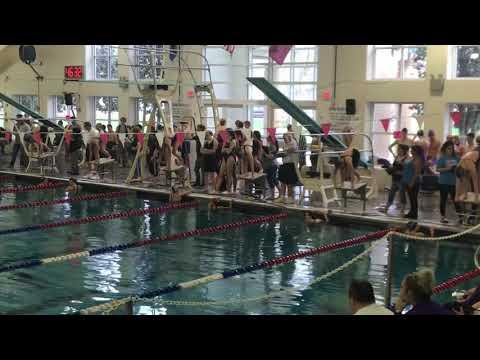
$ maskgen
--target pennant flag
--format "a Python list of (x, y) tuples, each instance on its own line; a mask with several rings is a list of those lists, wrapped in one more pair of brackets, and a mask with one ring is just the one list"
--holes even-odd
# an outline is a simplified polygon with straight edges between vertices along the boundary
[(49, 132), (48, 137), (50, 141), (51, 144), (54, 144), (55, 138), (55, 133), (51, 132)]
[(126, 134), (124, 133), (119, 133), (118, 136), (120, 143), (121, 141), (122, 146), (124, 145), (126, 137)]
[(274, 45), (269, 47), (269, 57), (273, 59), (278, 65), (282, 65), (283, 64), (285, 59), (293, 46), (294, 45)]
[(225, 48), (223, 49), (230, 53), (230, 55), (234, 55), (233, 54), (235, 50), (235, 45), (224, 45), (223, 47)]
[(162, 130), (161, 132), (157, 132), (155, 135), (160, 147), (164, 146), (163, 145), (164, 137), (164, 133)]
[(222, 130), (220, 133), (221, 138), (224, 144), (225, 143), (226, 143), (228, 139), (228, 132), (226, 130)]
[(197, 135), (201, 144), (202, 148), (204, 146), (206, 131), (197, 131)]
[(424, 117), (422, 116), (417, 116), (414, 118), (416, 118), (418, 125), (419, 129), (422, 129), (423, 127), (424, 121)]
[(461, 118), (461, 113), (459, 112), (451, 112), (450, 115), (456, 127), (457, 126), (460, 124)]
[(7, 131), (5, 134), (5, 138), (9, 143), (12, 137), (12, 133)]
[(37, 144), (41, 144), (42, 140), (40, 132), (36, 132), (34, 133), (33, 134), (33, 139)]
[(268, 136), (269, 137), (273, 140), (275, 139), (276, 133), (276, 128), (267, 128), (267, 132)]
[(391, 118), (383, 118), (385, 119), (380, 119), (380, 121), (386, 133), (387, 132), (388, 132), (389, 125), (391, 120)]
[(170, 61), (174, 61), (177, 55), (178, 51), (178, 45), (170, 45), (170, 49), (169, 56)]
[(70, 132), (66, 132), (64, 136), (65, 142), (66, 144), (70, 144), (72, 140), (72, 133)]
[(100, 139), (102, 143), (107, 144), (108, 142), (108, 134), (107, 134), (103, 132), (100, 135)]
[(395, 140), (401, 139), (401, 131), (394, 131), (393, 133), (394, 139), (397, 139)]
[(331, 99), (331, 94), (329, 90), (325, 90), (322, 94), (322, 99), (326, 101), (330, 101)]
[(328, 136), (329, 133), (332, 125), (331, 123), (323, 123), (325, 124), (321, 124), (322, 129), (322, 133), (323, 132), (325, 136)]
[(185, 133), (181, 132), (179, 132), (175, 134), (176, 138), (176, 144), (179, 148), (182, 145), (185, 139)]

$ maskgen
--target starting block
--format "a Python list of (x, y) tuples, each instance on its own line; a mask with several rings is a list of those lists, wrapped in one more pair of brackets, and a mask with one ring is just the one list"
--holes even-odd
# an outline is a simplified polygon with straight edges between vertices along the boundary
[[(345, 182), (340, 186), (335, 189), (341, 191), (344, 207), (345, 209), (347, 206), (347, 199), (358, 199), (362, 200), (363, 204), (363, 212), (367, 211), (366, 210), (367, 194), (367, 183), (363, 182), (356, 183), (355, 186), (352, 186), (351, 182)], [(359, 197), (349, 196), (348, 194), (350, 191), (359, 195)]]

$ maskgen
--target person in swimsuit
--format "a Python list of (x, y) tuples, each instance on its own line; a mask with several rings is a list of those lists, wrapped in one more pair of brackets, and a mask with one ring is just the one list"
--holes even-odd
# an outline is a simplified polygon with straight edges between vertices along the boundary
[(247, 173), (247, 177), (253, 177), (255, 170), (253, 152), (253, 132), (251, 128), (250, 129), (251, 124), (248, 120), (244, 122), (244, 127), (242, 131), (244, 138), (244, 142), (242, 146), (242, 149), (245, 155), (244, 162), (244, 173)]
[(468, 133), (466, 138), (465, 153), (471, 151), (473, 151), (476, 146), (475, 143), (475, 134), (471, 132), (469, 133)]
[(229, 128), (228, 133), (228, 137), (226, 143), (223, 144), (221, 152), (222, 156), (222, 160), (218, 177), (217, 176), (216, 191), (219, 192), (222, 187), (223, 183), (226, 182), (226, 189), (225, 193), (232, 193), (232, 188), (234, 184), (234, 177), (236, 161), (235, 154), (236, 143), (235, 138), (235, 134), (233, 130)]
[(425, 138), (423, 130), (418, 130), (416, 137), (414, 139), (413, 143), (414, 145), (418, 145), (422, 147), (424, 151), (424, 153), (427, 153), (428, 151), (429, 143), (427, 139)]
[(172, 203), (178, 203), (183, 201), (185, 196), (186, 196), (191, 193), (191, 189), (189, 188), (184, 188), (183, 190), (179, 188), (175, 185), (171, 186), (171, 191), (169, 197), (169, 202)]
[(427, 153), (427, 161), (431, 162), (435, 162), (440, 152), (441, 144), (436, 138), (435, 133), (433, 130), (429, 130), (428, 135), (429, 141), (429, 145)]
[[(358, 165), (358, 158), (359, 152), (353, 146), (354, 134), (347, 134), (343, 136), (344, 142), (347, 146), (347, 149), (341, 153), (340, 157), (340, 161), (336, 167), (333, 180), (336, 184), (337, 177), (337, 173), (340, 172), (341, 178), (341, 187), (345, 181), (350, 181), (352, 189), (355, 187), (356, 179), (360, 182), (360, 175), (356, 169)], [(352, 130), (348, 127), (344, 129), (344, 133), (350, 133)]]
[(218, 143), (211, 131), (207, 131), (205, 135), (205, 141), (203, 146), (200, 150), (203, 157), (203, 169), (205, 190), (210, 193), (215, 190), (215, 177), (217, 169), (217, 162), (216, 155)]
[(88, 135), (87, 151), (89, 155), (87, 160), (88, 160), (90, 167), (90, 174), (86, 177), (93, 179), (97, 179), (99, 178), (96, 172), (96, 165), (100, 158), (100, 134), (98, 130), (93, 128), (90, 122), (84, 122), (84, 128)]
[(228, 200), (227, 203), (228, 205), (226, 206), (220, 205), (220, 199), (218, 198), (214, 198), (210, 200), (208, 204), (208, 209), (213, 211), (221, 209), (232, 209), (232, 200)]
[(310, 225), (323, 223), (327, 223), (329, 220), (328, 214), (329, 215), (331, 214), (331, 210), (318, 210), (314, 211), (309, 211), (305, 212), (305, 219), (304, 217), (305, 224)]
[(69, 196), (80, 194), (81, 188), (76, 179), (74, 178), (70, 178), (68, 184), (68, 185), (65, 191), (69, 194)]

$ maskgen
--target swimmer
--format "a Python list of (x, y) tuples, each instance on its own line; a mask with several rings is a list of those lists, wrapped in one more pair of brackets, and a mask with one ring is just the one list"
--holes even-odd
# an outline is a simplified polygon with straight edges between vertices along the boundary
[[(420, 237), (426, 237), (427, 229), (422, 229), (420, 225), (419, 226), (417, 222), (412, 221), (407, 223), (404, 227), (395, 228), (394, 231), (408, 235)], [(434, 237), (435, 233), (435, 231), (433, 227), (429, 227), (431, 228), (428, 228), (429, 234), (430, 237)]]
[(182, 202), (184, 197), (185, 196), (191, 193), (191, 188), (187, 188), (183, 190), (178, 189), (175, 185), (173, 186), (172, 186), (169, 198), (169, 202), (171, 203)]
[(70, 194), (68, 195), (77, 194), (81, 191), (81, 188), (76, 179), (70, 177), (68, 185), (66, 189), (66, 193), (67, 192)]
[(225, 206), (219, 205), (220, 199), (218, 198), (213, 198), (209, 201), (208, 205), (208, 209), (210, 210), (227, 209), (231, 209), (232, 207), (232, 200), (226, 200), (226, 202), (228, 205), (229, 206)]
[(329, 218), (328, 215), (331, 215), (332, 211), (330, 210), (318, 210), (314, 211), (309, 211), (305, 212), (305, 222), (307, 225), (325, 223), (329, 222)]

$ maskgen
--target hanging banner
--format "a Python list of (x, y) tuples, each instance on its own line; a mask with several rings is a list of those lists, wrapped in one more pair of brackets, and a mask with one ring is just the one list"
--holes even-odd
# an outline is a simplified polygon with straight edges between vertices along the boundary
[(72, 133), (70, 132), (66, 132), (64, 136), (65, 142), (66, 144), (70, 144), (72, 140)]
[(199, 139), (201, 146), (202, 148), (204, 145), (206, 133), (206, 131), (197, 131), (197, 135)]
[(269, 57), (273, 60), (279, 65), (283, 65), (285, 59), (293, 46), (294, 45), (274, 45), (269, 47)]
[(424, 117), (422, 116), (417, 116), (414, 118), (416, 118), (418, 125), (419, 129), (422, 129), (423, 127), (424, 121)]
[(124, 133), (118, 133), (118, 137), (120, 142), (121, 142), (122, 146), (124, 145), (126, 138), (126, 134)]
[(401, 136), (401, 131), (394, 131), (393, 134), (394, 139), (399, 140), (397, 139), (401, 139), (402, 135)]
[(460, 125), (461, 117), (461, 112), (451, 112), (450, 115), (454, 123), (454, 125), (458, 127), (459, 123)]
[(273, 140), (275, 139), (276, 133), (276, 128), (267, 128), (267, 132), (268, 136), (269, 137)]
[(221, 138), (223, 143), (226, 143), (228, 139), (228, 132), (226, 130), (222, 130), (220, 133)]
[(386, 133), (387, 131), (388, 133), (389, 126), (391, 119), (392, 118), (383, 118), (385, 119), (380, 119), (380, 121)]
[(323, 132), (325, 136), (328, 136), (329, 133), (332, 125), (331, 123), (323, 123), (325, 124), (321, 124), (322, 129), (322, 133)]
[(163, 145), (164, 137), (164, 132), (162, 131), (155, 133), (156, 138), (160, 147), (164, 146)]
[(34, 143), (41, 144), (42, 140), (40, 132), (36, 132), (32, 134), (34, 135), (32, 136), (34, 141), (36, 142)]

